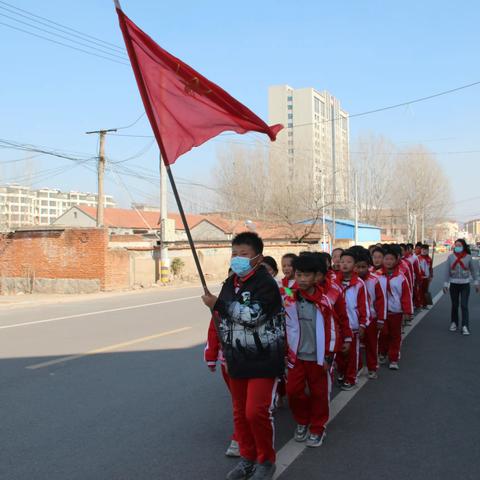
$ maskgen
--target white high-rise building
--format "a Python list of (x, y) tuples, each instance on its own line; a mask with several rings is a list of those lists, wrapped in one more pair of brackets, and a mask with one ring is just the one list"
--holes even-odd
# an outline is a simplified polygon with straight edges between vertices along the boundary
[[(46, 188), (34, 190), (27, 186), (11, 185), (6, 186), (0, 186), (0, 230), (10, 230), (21, 227), (39, 225), (48, 225), (54, 220), (66, 211), (73, 206), (78, 206), (82, 205), (96, 207), (97, 205), (97, 194), (82, 192), (62, 192), (58, 190)], [(105, 208), (117, 206), (112, 196), (105, 195)]]
[(339, 100), (326, 91), (318, 91), (312, 88), (295, 89), (287, 85), (269, 86), (269, 124), (282, 123), (285, 128), (278, 134), (277, 141), (271, 146), (272, 158), (281, 159), (281, 163), (288, 166), (286, 173), (293, 177), (294, 172), (302, 171), (304, 178), (311, 179), (315, 191), (321, 192), (323, 183), (325, 186), (325, 203), (332, 203), (334, 199), (338, 209), (347, 210), (349, 206), (349, 185), (350, 169), (349, 146), (349, 128), (348, 113), (341, 108)]

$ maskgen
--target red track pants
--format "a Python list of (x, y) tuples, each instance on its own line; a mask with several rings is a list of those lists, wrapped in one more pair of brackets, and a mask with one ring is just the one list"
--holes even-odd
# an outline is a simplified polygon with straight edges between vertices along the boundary
[[(377, 325), (377, 321), (373, 320), (366, 329), (364, 338), (363, 342), (365, 349), (365, 354), (367, 367), (369, 372), (378, 370), (378, 349), (379, 337)], [(361, 356), (360, 356), (358, 369), (360, 370), (363, 366), (363, 361)]]
[[(297, 424), (304, 425), (310, 425), (310, 432), (314, 434), (322, 434), (329, 419), (329, 409), (331, 386), (331, 372), (326, 370), (314, 361), (305, 361), (297, 359), (294, 367), (288, 371), (287, 378), (287, 391), (290, 407)], [(309, 394), (305, 393), (308, 385)]]
[[(221, 370), (223, 378), (227, 387), (231, 394), (230, 384), (230, 380), (231, 380), (227, 372), (226, 368), (222, 363), (221, 368)], [(235, 431), (235, 427), (234, 425), (234, 430), (231, 439), (238, 442), (238, 439)], [(232, 399), (232, 405), (233, 403), (233, 397)]]
[(402, 313), (394, 313), (388, 312), (387, 319), (380, 335), (379, 346), (379, 352), (383, 355), (388, 355), (390, 362), (398, 362), (400, 354), (402, 322)]
[(242, 457), (254, 462), (261, 463), (268, 461), (275, 463), (274, 436), (274, 428), (272, 412), (278, 380), (274, 378), (263, 378), (235, 379), (230, 377), (229, 383), (233, 401), (235, 434), (239, 443), (240, 453)]
[(359, 356), (359, 336), (358, 332), (353, 332), (352, 340), (350, 348), (347, 354), (345, 355), (341, 353), (337, 354), (336, 357), (337, 370), (340, 375), (345, 377), (345, 382), (352, 384), (355, 384), (356, 382), (358, 370)]
[(429, 283), (430, 283), (428, 278), (423, 278), (421, 281), (419, 291), (419, 306), (422, 307), (426, 307), (427, 305), (425, 296), (429, 289)]

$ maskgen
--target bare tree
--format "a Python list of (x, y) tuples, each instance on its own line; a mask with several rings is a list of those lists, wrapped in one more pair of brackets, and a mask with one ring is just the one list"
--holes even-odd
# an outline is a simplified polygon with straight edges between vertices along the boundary
[(408, 209), (410, 224), (410, 240), (424, 240), (421, 236), (422, 232), (445, 220), (451, 201), (451, 192), (449, 179), (444, 173), (441, 166), (431, 152), (422, 145), (416, 145), (399, 151), (394, 170), (394, 177), (400, 180), (393, 183), (393, 188), (391, 192), (392, 198), (397, 205), (404, 205)]
[(356, 142), (352, 152), (352, 160), (355, 168), (358, 174), (358, 198), (359, 218), (363, 221), (375, 225), (377, 224), (381, 215), (381, 211), (390, 203), (389, 193), (391, 189), (393, 181), (393, 173), (396, 154), (396, 148), (393, 143), (381, 135), (377, 135), (370, 133), (359, 137)]

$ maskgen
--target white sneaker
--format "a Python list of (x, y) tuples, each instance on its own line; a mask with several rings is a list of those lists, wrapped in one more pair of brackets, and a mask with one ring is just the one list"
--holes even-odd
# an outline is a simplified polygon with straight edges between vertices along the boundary
[(457, 325), (453, 322), (452, 322), (449, 329), (452, 333), (453, 332), (457, 331)]
[(226, 456), (229, 457), (240, 457), (239, 446), (238, 442), (234, 440), (232, 440), (230, 444), (225, 453)]
[(389, 369), (392, 370), (399, 370), (399, 366), (397, 362), (391, 362), (389, 365)]
[(462, 329), (462, 335), (470, 335), (470, 334), (469, 330), (467, 326), (463, 326)]
[(369, 371), (368, 374), (368, 378), (371, 379), (377, 379), (378, 377), (378, 375), (376, 371)]
[(378, 358), (378, 363), (380, 364), (384, 364), (386, 363), (387, 359), (386, 355), (379, 355)]

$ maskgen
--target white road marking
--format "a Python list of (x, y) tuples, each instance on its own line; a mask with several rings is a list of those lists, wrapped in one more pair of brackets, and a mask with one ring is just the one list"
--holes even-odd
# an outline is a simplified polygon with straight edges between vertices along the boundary
[[(277, 468), (273, 480), (277, 480), (282, 474), (300, 455), (306, 448), (306, 444), (297, 442), (292, 439), (284, 445), (277, 454), (276, 464)], [(330, 416), (329, 423), (333, 420), (364, 386), (368, 381), (367, 376), (363, 375), (358, 378), (357, 386), (354, 390), (348, 391), (342, 391), (336, 395), (330, 404)], [(431, 310), (425, 310), (418, 314), (413, 321), (411, 326), (406, 328), (403, 338), (409, 335), (410, 333)], [(433, 299), (433, 306), (437, 303), (443, 295), (443, 291), (441, 289)]]
[(185, 297), (142, 304), (95, 311), (52, 318), (9, 325), (0, 326), (0, 330), (5, 329), (15, 328), (48, 323), (78, 318), (91, 316), (114, 312), (131, 310), (164, 304), (172, 303), (195, 299), (200, 299), (200, 295)]
[(59, 358), (24, 367), (27, 369), (34, 370), (47, 367), (61, 363), (64, 363), (82, 358), (88, 356), (94, 355), (121, 349), (121, 348), (141, 343), (155, 339), (183, 332), (191, 329), (192, 327), (188, 326), (177, 329), (156, 334), (108, 346), (99, 348), (83, 353)]

